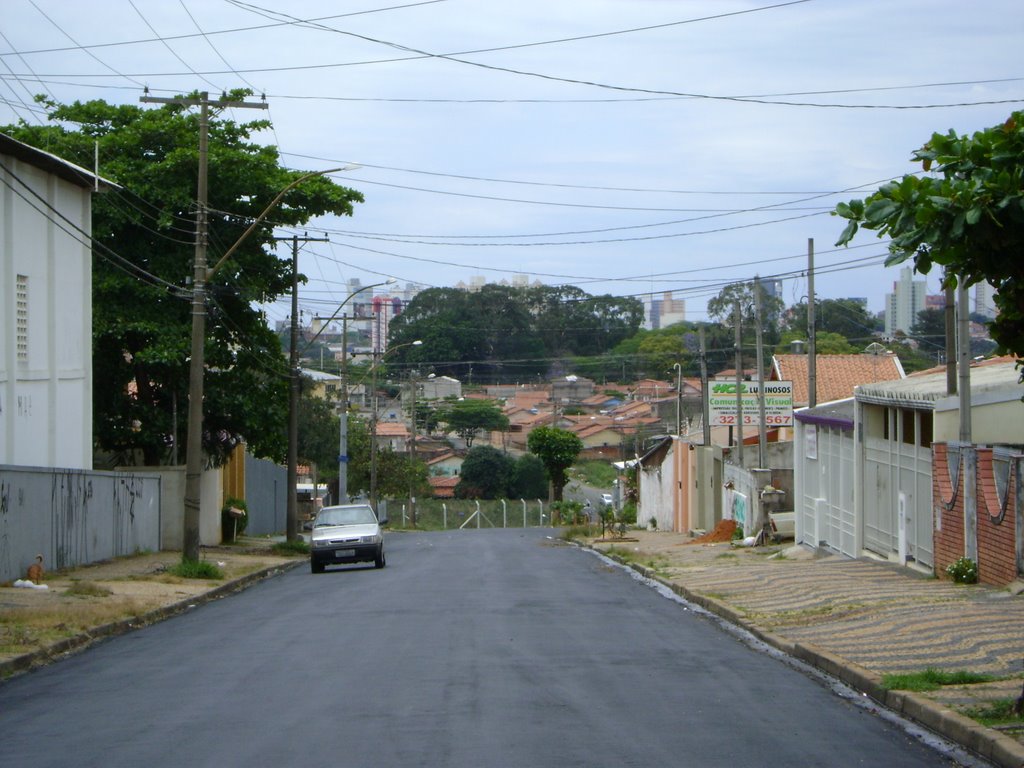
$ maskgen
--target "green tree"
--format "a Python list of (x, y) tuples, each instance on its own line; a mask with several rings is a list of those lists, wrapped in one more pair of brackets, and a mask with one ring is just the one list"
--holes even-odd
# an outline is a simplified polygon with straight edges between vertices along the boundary
[(467, 498), (498, 499), (506, 496), (514, 462), (508, 455), (490, 446), (479, 446), (471, 449), (464, 459), (460, 474), (460, 481), (454, 490), (457, 498)]
[(945, 321), (945, 311), (941, 309), (926, 309), (919, 312), (910, 332), (910, 337), (916, 341), (926, 352), (936, 350), (941, 351), (945, 349), (946, 334)]
[(377, 452), (377, 492), (379, 496), (393, 499), (408, 498), (410, 492), (417, 497), (427, 496), (432, 492), (429, 482), (429, 470), (426, 464), (418, 458), (414, 459), (407, 453), (399, 453), (389, 448)]
[(537, 456), (527, 453), (519, 457), (513, 466), (509, 481), (508, 494), (509, 498), (531, 499), (546, 497), (549, 479), (543, 463)]
[[(818, 355), (853, 354), (859, 353), (863, 349), (853, 346), (845, 337), (837, 333), (827, 332), (815, 333), (815, 350)], [(791, 330), (784, 332), (776, 349), (776, 354), (792, 354), (792, 341), (806, 341), (806, 334), (798, 331)]]
[(337, 459), (340, 446), (340, 431), (339, 417), (335, 414), (333, 406), (325, 400), (309, 393), (308, 381), (304, 380), (304, 385), (298, 408), (298, 436), (297, 453), (300, 461), (316, 464), (319, 476), (328, 481), (337, 477)]
[(554, 427), (542, 426), (533, 429), (528, 436), (527, 443), (529, 451), (540, 459), (546, 469), (551, 480), (554, 500), (561, 501), (564, 487), (568, 479), (566, 471), (573, 464), (583, 447), (582, 441), (574, 433)]
[[(18, 125), (2, 128), (7, 134), (85, 167), (91, 167), (98, 147), (101, 174), (121, 187), (93, 200), (93, 308), (94, 436), (97, 447), (128, 463), (158, 464), (168, 460), (173, 435), (186, 434), (191, 309), (187, 287), (192, 271), (195, 235), (194, 216), (198, 161), (199, 115), (175, 104), (153, 109), (95, 101), (65, 105), (44, 101), (52, 124), (41, 126)], [(272, 237), (275, 225), (297, 226), (326, 212), (349, 216), (361, 195), (317, 176), (291, 190), (267, 222), (257, 227), (209, 282), (203, 446), (210, 464), (220, 464), (242, 439), (256, 455), (283, 460), (286, 442), (287, 374), (278, 340), (255, 307), (291, 290), (290, 260), (275, 256)], [(305, 174), (281, 167), (276, 149), (254, 143), (253, 134), (270, 126), (266, 121), (237, 124), (214, 110), (209, 122), (209, 254), (211, 267), (284, 187)], [(243, 99), (247, 92), (233, 92), (228, 99)]]
[(944, 284), (962, 283), (967, 286), (986, 280), (997, 290), (995, 302), (1000, 314), (991, 324), (991, 336), (1004, 350), (1024, 359), (1024, 221), (1024, 111), (1016, 111), (1004, 123), (963, 137), (951, 130), (945, 134), (936, 133), (912, 155), (927, 175), (906, 174), (901, 180), (885, 184), (867, 198), (838, 205), (833, 213), (848, 220), (837, 244), (847, 245), (861, 227), (876, 231), (879, 237), (890, 237), (888, 266), (912, 259), (916, 271), (927, 274), (935, 263), (945, 268)]
[[(815, 301), (815, 334), (826, 332), (837, 334), (849, 340), (852, 345), (861, 349), (872, 341), (877, 331), (881, 330), (875, 317), (870, 314), (862, 302), (855, 299), (823, 299)], [(808, 329), (807, 302), (799, 302), (788, 309), (785, 315), (785, 328), (798, 334), (790, 338), (806, 339)]]
[(456, 432), (464, 441), (467, 448), (471, 448), (477, 432), (482, 430), (493, 431), (509, 429), (509, 421), (498, 404), (494, 400), (464, 399), (444, 401), (438, 409), (437, 416), (438, 420), (446, 425), (448, 430)]
[[(709, 300), (707, 307), (710, 316), (734, 333), (735, 315), (735, 304), (739, 302), (741, 322), (741, 337), (744, 365), (753, 367), (756, 355), (756, 318), (755, 285), (759, 285), (761, 305), (762, 342), (766, 357), (765, 361), (766, 365), (770, 363), (770, 352), (779, 342), (783, 304), (781, 300), (767, 293), (763, 284), (752, 282), (728, 284), (716, 297)], [(727, 347), (733, 351), (733, 356), (727, 367), (735, 367), (733, 340)]]

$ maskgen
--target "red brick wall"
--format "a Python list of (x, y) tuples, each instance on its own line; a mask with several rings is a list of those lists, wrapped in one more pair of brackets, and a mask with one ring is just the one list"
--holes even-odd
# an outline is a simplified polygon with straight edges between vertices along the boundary
[[(933, 461), (932, 470), (934, 522), (933, 533), (935, 572), (941, 577), (945, 577), (945, 567), (964, 554), (965, 546), (964, 532), (962, 460), (960, 467), (960, 477), (950, 480), (948, 468), (948, 445), (936, 442), (933, 446)], [(946, 509), (947, 504), (952, 504), (952, 509)], [(956, 495), (954, 500), (954, 488), (956, 488)]]
[[(1012, 458), (1007, 491), (1009, 497), (1004, 508), (999, 501), (994, 474), (991, 449), (970, 447), (965, 449), (976, 451), (977, 505), (976, 509), (979, 582), (992, 585), (1005, 585), (1018, 577), (1016, 558), (1016, 498), (1019, 491), (1014, 480), (1016, 473), (1012, 462), (1022, 460)], [(953, 502), (956, 479), (950, 481), (948, 469), (948, 445), (938, 443), (933, 445), (933, 489), (935, 572), (944, 579), (946, 566), (965, 554), (963, 477), (959, 477), (959, 485)], [(961, 459), (960, 468), (961, 476), (965, 462)]]
[(1018, 491), (1013, 480), (1015, 474), (1012, 459), (1007, 487), (1008, 499), (1004, 508), (1000, 503), (993, 471), (992, 450), (978, 448), (978, 523), (977, 530), (979, 557), (979, 582), (1000, 585), (1007, 584), (1015, 579), (1017, 575), (1015, 544), (1016, 524), (1016, 495)]

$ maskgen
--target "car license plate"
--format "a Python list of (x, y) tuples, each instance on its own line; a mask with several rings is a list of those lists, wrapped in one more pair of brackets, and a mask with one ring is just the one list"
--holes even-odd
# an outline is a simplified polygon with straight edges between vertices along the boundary
[(335, 551), (335, 558), (344, 558), (351, 557), (355, 555), (355, 549), (340, 549)]

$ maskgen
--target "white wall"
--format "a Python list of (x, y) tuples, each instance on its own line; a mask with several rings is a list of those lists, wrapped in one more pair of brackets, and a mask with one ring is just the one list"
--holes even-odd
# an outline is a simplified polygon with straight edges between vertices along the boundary
[[(0, 428), (0, 464), (77, 469), (92, 468), (92, 368), (91, 253), (87, 237), (91, 229), (91, 192), (5, 154), (0, 172), (7, 184), (0, 185)], [(50, 207), (71, 222), (59, 229), (44, 212)], [(18, 341), (23, 332), (28, 348), (19, 356)], [(25, 277), (25, 296), (18, 297), (19, 276)], [(86, 233), (75, 237), (64, 231), (74, 226)], [(19, 327), (19, 298), (27, 323)], [(27, 184), (45, 203), (32, 196), (20, 182)]]

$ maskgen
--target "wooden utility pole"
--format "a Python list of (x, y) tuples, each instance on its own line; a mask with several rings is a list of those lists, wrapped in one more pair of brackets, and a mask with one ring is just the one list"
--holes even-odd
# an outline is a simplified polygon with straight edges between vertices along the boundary
[(209, 110), (211, 106), (219, 107), (268, 109), (265, 102), (228, 101), (225, 97), (211, 102), (207, 92), (202, 92), (195, 98), (162, 98), (149, 96), (148, 92), (139, 100), (144, 103), (170, 104), (200, 107), (200, 124), (198, 168), (195, 253), (193, 273), (191, 349), (189, 387), (188, 425), (186, 441), (186, 480), (184, 501), (183, 546), (183, 560), (198, 561), (200, 553), (200, 501), (201, 495), (204, 374), (204, 353), (206, 314), (206, 284), (214, 270), (207, 270), (208, 220), (208, 182), (207, 177), (208, 157)]

